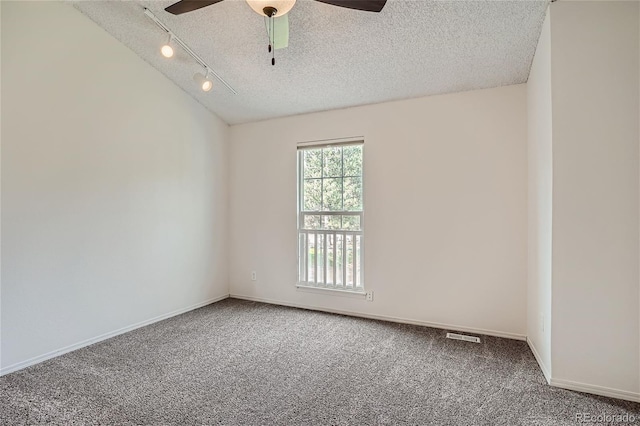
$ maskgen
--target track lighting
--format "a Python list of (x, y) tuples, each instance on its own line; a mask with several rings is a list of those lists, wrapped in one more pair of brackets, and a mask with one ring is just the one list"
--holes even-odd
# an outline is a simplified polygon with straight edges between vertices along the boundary
[(167, 43), (162, 46), (160, 50), (162, 55), (167, 58), (171, 58), (175, 53), (175, 47), (178, 47), (189, 56), (204, 69), (204, 74), (200, 73), (196, 73), (193, 77), (201, 89), (205, 92), (211, 91), (213, 87), (213, 83), (212, 79), (215, 78), (234, 94), (238, 93), (198, 55), (182, 40), (163, 23), (147, 8), (143, 8), (144, 14), (150, 18), (161, 29), (169, 36)]
[(171, 58), (174, 54), (174, 50), (170, 44), (172, 40), (171, 34), (166, 44), (161, 47), (161, 52), (163, 56), (167, 58)]
[(210, 91), (212, 89), (213, 85), (212, 81), (208, 78), (208, 71), (206, 76), (201, 73), (198, 73), (194, 74), (194, 81), (196, 81), (201, 89), (206, 92)]

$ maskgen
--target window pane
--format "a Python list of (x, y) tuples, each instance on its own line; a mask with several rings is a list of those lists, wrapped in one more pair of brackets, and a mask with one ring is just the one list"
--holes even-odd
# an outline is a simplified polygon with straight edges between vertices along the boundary
[(353, 275), (354, 265), (354, 256), (353, 247), (354, 240), (353, 235), (345, 235), (346, 253), (346, 265), (344, 266), (346, 269), (346, 281), (345, 283), (347, 287), (353, 287), (354, 285)]
[(362, 260), (361, 253), (361, 238), (358, 234), (358, 236), (356, 236), (355, 258), (356, 264), (356, 276), (355, 283), (357, 287), (362, 287), (361, 270), (361, 264)]
[(334, 147), (332, 148), (323, 148), (323, 177), (342, 177), (342, 147)]
[(344, 210), (351, 211), (358, 211), (362, 210), (362, 177), (351, 177), (349, 178), (344, 178)]
[(341, 229), (341, 217), (338, 215), (326, 215), (322, 216), (322, 229), (330, 230), (334, 230)]
[(320, 283), (324, 283), (325, 278), (324, 275), (324, 267), (325, 269), (324, 262), (325, 255), (324, 240), (324, 236), (317, 234), (316, 237), (316, 250), (315, 254), (317, 257), (316, 280), (316, 282)]
[(304, 211), (318, 211), (321, 209), (322, 179), (305, 179), (304, 182), (303, 199), (304, 197), (303, 205)]
[(323, 199), (323, 211), (337, 211), (342, 210), (342, 178), (324, 178), (323, 181), (323, 189), (322, 193)]
[(335, 283), (334, 273), (333, 272), (335, 260), (335, 235), (328, 234), (326, 238), (326, 248), (325, 246), (326, 253), (327, 271), (327, 275), (325, 281), (328, 284), (334, 285)]
[(316, 235), (312, 234), (308, 234), (308, 256), (307, 260), (308, 264), (308, 282), (313, 282), (316, 278), (316, 270), (315, 266), (316, 262)]
[(346, 216), (342, 216), (342, 228), (346, 230), (360, 230), (360, 217), (358, 216), (348, 216), (344, 215)]
[(343, 259), (344, 239), (344, 235), (335, 235), (335, 244), (334, 248), (335, 252), (335, 260), (336, 262), (334, 282), (336, 284), (344, 287), (343, 276)]
[(302, 282), (306, 281), (306, 265), (307, 267), (306, 260), (306, 234), (301, 233), (299, 237), (299, 264), (300, 268), (299, 277), (299, 281)]
[(320, 229), (320, 216), (318, 215), (304, 215), (304, 229)]
[(314, 149), (312, 150), (307, 150), (303, 151), (304, 159), (303, 166), (304, 172), (303, 178), (322, 178), (322, 149)]
[(347, 146), (343, 148), (344, 164), (344, 176), (362, 176), (362, 145), (358, 145), (356, 146)]

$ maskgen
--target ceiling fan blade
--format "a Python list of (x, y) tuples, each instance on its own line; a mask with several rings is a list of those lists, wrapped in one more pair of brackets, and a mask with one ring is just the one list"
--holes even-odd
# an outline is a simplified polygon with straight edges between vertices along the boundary
[(346, 8), (365, 11), (376, 12), (380, 12), (385, 5), (387, 0), (316, 0), (323, 3)]
[(196, 10), (223, 1), (221, 0), (182, 0), (165, 8), (165, 11), (173, 14), (178, 15)]
[[(282, 49), (288, 47), (289, 33), (289, 25), (288, 14), (287, 14), (274, 18), (273, 28), (274, 36), (274, 49)], [(265, 17), (265, 23), (269, 40), (272, 39), (271, 35), (271, 31), (269, 19)]]

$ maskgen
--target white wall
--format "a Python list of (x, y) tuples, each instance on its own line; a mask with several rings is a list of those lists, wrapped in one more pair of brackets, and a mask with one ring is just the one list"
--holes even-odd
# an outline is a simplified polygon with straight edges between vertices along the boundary
[(551, 85), (551, 46), (550, 17), (548, 13), (544, 22), (527, 84), (528, 162), (529, 181), (528, 194), (528, 222), (529, 226), (528, 241), (528, 250), (527, 334), (529, 341), (548, 380), (551, 376), (551, 300), (552, 290), (551, 286), (552, 236), (552, 118)]
[[(2, 228), (0, 225), (0, 369), (1, 369), (2, 362), (2, 308), (2, 254), (1, 248), (2, 234), (1, 230)], [(2, 119), (1, 106), (2, 102), (0, 101), (0, 189), (2, 180), (1, 178), (2, 174), (1, 159), (2, 155), (1, 154), (2, 138), (1, 134), (2, 124)], [(2, 56), (0, 53), (0, 100), (2, 99), (2, 87), (1, 83), (2, 79)], [(0, 5), (0, 50), (1, 52), (2, 36), (2, 8)], [(0, 223), (1, 225), (2, 209), (2, 198), (0, 193)]]
[(73, 8), (57, 2), (2, 2), (2, 313), (2, 366), (4, 372), (38, 357), (91, 338), (227, 294), (227, 147), (228, 127), (145, 62)]
[(553, 313), (552, 344), (553, 384), (577, 387), (584, 385), (629, 398), (640, 398), (639, 365), (639, 207), (639, 69), (638, 2), (556, 2), (551, 7), (551, 39), (553, 123)]
[[(526, 332), (527, 233), (527, 157), (526, 86), (516, 86), (438, 96), (311, 114), (231, 127), (230, 184), (230, 280), (232, 294), (281, 303), (456, 326), (523, 338)], [(374, 301), (296, 289), (296, 142), (364, 135), (365, 141), (365, 287), (375, 293)], [(250, 280), (251, 270), (257, 271), (257, 283)]]

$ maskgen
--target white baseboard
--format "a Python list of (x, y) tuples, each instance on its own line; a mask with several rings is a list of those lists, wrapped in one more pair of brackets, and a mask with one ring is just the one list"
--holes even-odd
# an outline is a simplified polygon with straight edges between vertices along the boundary
[(562, 379), (557, 379), (552, 377), (550, 381), (551, 386), (569, 390), (587, 393), (636, 402), (640, 402), (640, 393), (620, 390), (616, 389), (593, 385)]
[(527, 337), (527, 342), (545, 378), (548, 384), (550, 384), (551, 378), (551, 373), (548, 369), (546, 365), (542, 362), (542, 359), (534, 345), (532, 341)]
[(563, 379), (559, 379), (553, 378), (551, 373), (549, 370), (544, 364), (535, 346), (531, 340), (527, 337), (527, 342), (548, 383), (552, 386), (569, 390), (626, 400), (636, 402), (640, 402), (640, 394), (632, 392), (625, 391), (594, 385), (587, 384)]
[(110, 338), (146, 326), (187, 312), (216, 302), (228, 298), (228, 294), (209, 299), (187, 307), (183, 308), (140, 322), (73, 344), (29, 359), (0, 369), (0, 376), (34, 365), (47, 360)]
[(359, 312), (338, 310), (325, 308), (321, 308), (307, 305), (285, 302), (276, 300), (236, 294), (230, 294), (229, 297), (234, 298), (265, 303), (298, 308), (325, 312), (358, 317), (399, 323), (416, 325), (449, 330), (453, 330), (477, 334), (506, 338), (525, 341), (527, 336), (518, 334), (498, 331), (475, 328), (446, 324), (423, 321), (389, 316), (368, 314)]

